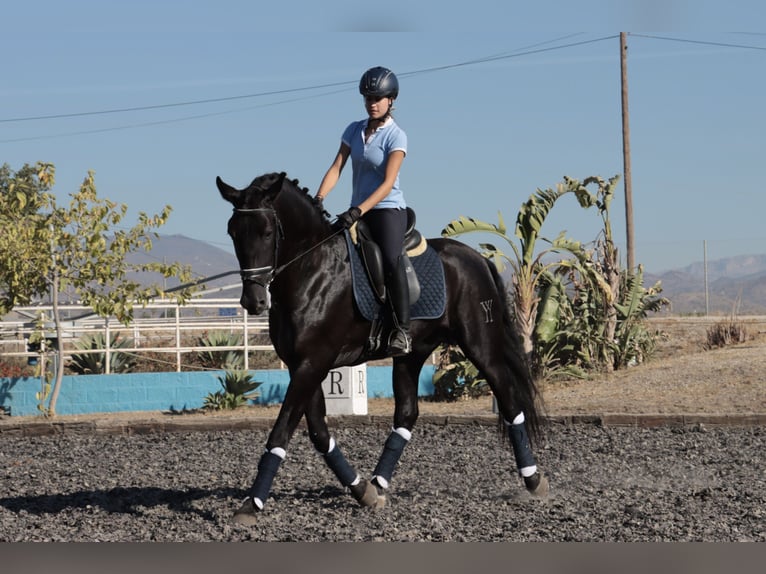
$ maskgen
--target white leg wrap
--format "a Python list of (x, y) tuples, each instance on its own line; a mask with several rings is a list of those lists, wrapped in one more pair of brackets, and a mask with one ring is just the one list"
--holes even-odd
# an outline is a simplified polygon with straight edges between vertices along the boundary
[(284, 460), (286, 456), (286, 450), (280, 447), (275, 447), (269, 451), (270, 453), (275, 455), (279, 457), (280, 459)]
[(537, 471), (537, 465), (532, 466), (525, 467), (519, 470), (522, 477), (529, 477), (534, 475)]
[(373, 479), (384, 489), (388, 489), (389, 485), (389, 481), (384, 478), (378, 475), (375, 475), (371, 478)]

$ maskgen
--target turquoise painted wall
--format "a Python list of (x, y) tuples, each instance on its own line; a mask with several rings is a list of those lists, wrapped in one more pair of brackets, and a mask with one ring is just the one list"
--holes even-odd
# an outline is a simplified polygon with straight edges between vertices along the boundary
[[(109, 375), (80, 375), (63, 377), (56, 413), (60, 415), (137, 411), (162, 411), (202, 408), (206, 396), (221, 389), (218, 379), (222, 372), (210, 372), (148, 373)], [(40, 414), (36, 394), (42, 389), (38, 378), (0, 378), (0, 405), (13, 416), (26, 416)], [(261, 404), (282, 403), (289, 380), (288, 372), (284, 370), (254, 371), (253, 379), (263, 383), (258, 389), (260, 395), (255, 402)], [(392, 398), (392, 367), (367, 367), (367, 384), (368, 398)], [(420, 373), (418, 396), (432, 396), (434, 391), (432, 380), (434, 369), (433, 365), (426, 365)]]

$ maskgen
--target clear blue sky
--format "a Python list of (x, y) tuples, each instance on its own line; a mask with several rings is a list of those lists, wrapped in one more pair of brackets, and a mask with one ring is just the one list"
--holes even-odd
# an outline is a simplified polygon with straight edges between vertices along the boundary
[[(438, 2), (358, 2), (144, 1), (33, 1), (8, 3), (3, 9), (3, 81), (0, 85), (0, 161), (16, 169), (39, 160), (57, 165), (56, 193), (63, 197), (76, 190), (89, 169), (95, 170), (99, 195), (130, 206), (132, 224), (138, 211), (156, 213), (167, 203), (174, 211), (162, 234), (183, 234), (230, 250), (225, 228), (230, 209), (219, 197), (214, 182), (216, 175), (239, 187), (261, 173), (284, 170), (315, 191), (338, 146), (343, 127), (365, 115), (356, 82), (365, 68), (383, 64), (400, 75), (401, 93), (395, 114), (410, 139), (401, 177), (408, 202), (418, 213), (420, 230), (435, 237), (450, 220), (464, 215), (495, 222), (499, 210), (511, 226), (521, 203), (538, 187), (552, 187), (566, 175), (580, 179), (594, 174), (607, 178), (623, 172), (620, 91), (619, 31), (627, 31), (636, 260), (654, 273), (702, 260), (705, 239), (710, 260), (737, 254), (766, 253), (766, 194), (762, 188), (766, 130), (766, 33), (743, 32), (766, 21), (766, 6), (758, 2), (690, 2), (684, 1), (524, 3), (478, 0), (447, 10)], [(542, 232), (552, 238), (564, 229), (574, 240), (592, 241), (600, 229), (598, 214), (580, 209), (572, 198), (557, 205)], [(350, 194), (350, 168), (326, 203), (332, 214), (345, 210)], [(611, 210), (615, 237), (625, 247), (623, 183)]]

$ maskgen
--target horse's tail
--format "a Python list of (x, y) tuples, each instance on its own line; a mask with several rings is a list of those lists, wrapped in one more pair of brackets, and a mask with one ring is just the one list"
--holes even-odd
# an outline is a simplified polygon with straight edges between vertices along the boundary
[[(491, 260), (485, 259), (489, 268), (501, 299), (504, 331), (505, 336), (504, 353), (505, 360), (512, 373), (511, 389), (514, 405), (524, 413), (527, 429), (532, 441), (538, 443), (541, 437), (541, 419), (539, 411), (542, 405), (538, 390), (534, 379), (519, 335), (514, 324), (511, 313), (511, 304), (506, 286), (495, 265)], [(499, 416), (499, 425), (503, 423), (503, 417), (502, 412)]]

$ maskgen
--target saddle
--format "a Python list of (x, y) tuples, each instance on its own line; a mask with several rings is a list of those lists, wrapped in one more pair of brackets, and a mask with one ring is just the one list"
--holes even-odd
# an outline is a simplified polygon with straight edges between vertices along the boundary
[[(358, 250), (367, 276), (375, 296), (380, 303), (385, 303), (387, 298), (382, 258), (380, 248), (372, 238), (367, 223), (360, 219), (350, 230), (351, 240)], [(404, 242), (403, 253), (403, 262), (405, 266), (411, 306), (415, 304), (420, 297), (421, 289), (419, 280), (410, 261), (410, 257), (416, 257), (424, 253), (427, 247), (427, 241), (415, 227), (416, 217), (414, 210), (407, 206), (407, 225)]]
[[(372, 324), (367, 343), (360, 352), (359, 362), (363, 362), (368, 357), (374, 356), (383, 349), (388, 313), (384, 313), (386, 296), (382, 258), (379, 246), (373, 241), (365, 223), (360, 220), (345, 233), (350, 262), (354, 300), (361, 315)], [(437, 252), (415, 228), (415, 213), (407, 208), (408, 222), (402, 260), (406, 273), (410, 296), (411, 319), (436, 319), (443, 315), (446, 303), (446, 288), (442, 261)]]

